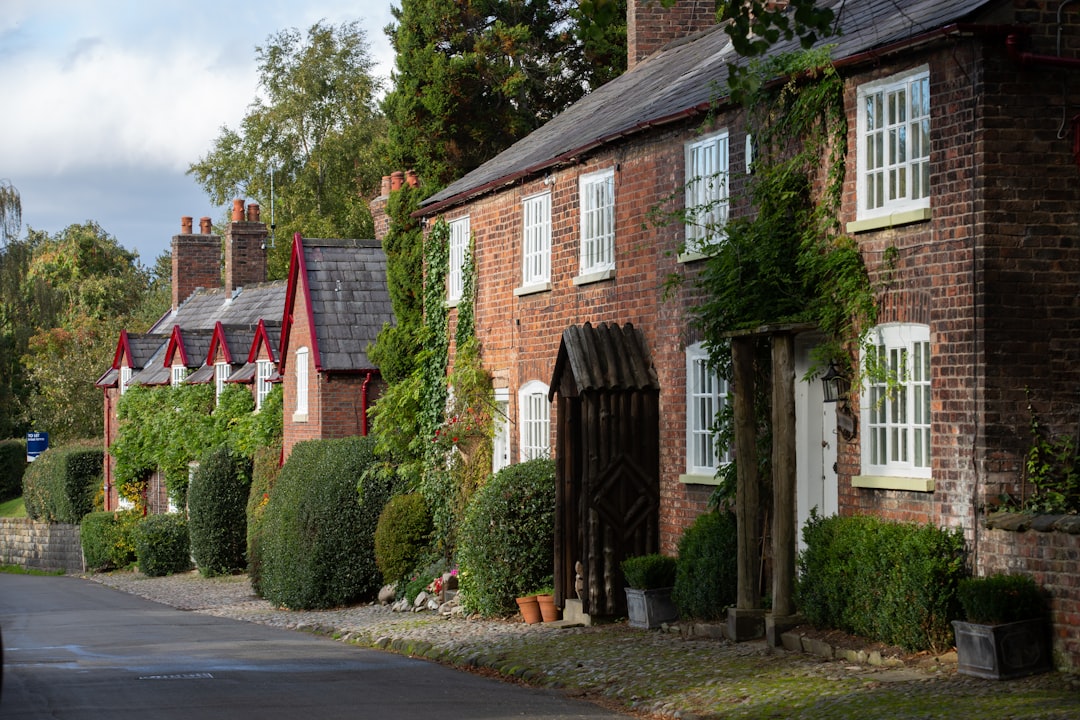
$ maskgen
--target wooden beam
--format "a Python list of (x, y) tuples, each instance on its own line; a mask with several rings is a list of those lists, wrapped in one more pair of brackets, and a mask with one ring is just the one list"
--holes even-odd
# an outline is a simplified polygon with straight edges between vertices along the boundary
[(733, 404), (737, 482), (736, 508), (737, 530), (737, 609), (744, 610), (757, 609), (761, 607), (759, 585), (761, 534), (758, 519), (760, 501), (756, 446), (756, 428), (754, 402), (754, 339), (749, 337), (735, 337), (731, 339), (734, 392)]
[(796, 487), (797, 481), (796, 450), (794, 344), (793, 335), (784, 333), (772, 336), (772, 424), (773, 434), (772, 457), (773, 503), (772, 520), (773, 568), (772, 594), (773, 598), (772, 611), (775, 616), (790, 616), (794, 611), (795, 550), (796, 546)]

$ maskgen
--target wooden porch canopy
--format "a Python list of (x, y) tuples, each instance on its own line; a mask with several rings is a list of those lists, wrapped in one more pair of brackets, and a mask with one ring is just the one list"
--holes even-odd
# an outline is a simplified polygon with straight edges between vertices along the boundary
[(627, 609), (620, 563), (624, 558), (659, 551), (659, 384), (643, 333), (631, 324), (586, 324), (565, 329), (550, 384), (549, 400), (558, 395), (556, 440), (557, 488), (556, 502), (555, 577), (556, 601), (562, 605), (567, 598), (580, 597), (583, 612), (596, 615), (623, 615)]

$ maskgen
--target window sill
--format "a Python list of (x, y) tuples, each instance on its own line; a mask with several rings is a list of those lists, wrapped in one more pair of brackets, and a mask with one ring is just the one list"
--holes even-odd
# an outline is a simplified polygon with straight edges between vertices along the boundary
[(614, 268), (607, 268), (599, 271), (582, 274), (572, 279), (572, 285), (579, 286), (604, 281), (615, 277), (615, 272)]
[(297, 423), (304, 423), (308, 422), (308, 413), (295, 413), (292, 417), (292, 422)]
[(460, 298), (456, 299), (448, 299), (445, 304), (448, 309), (456, 308), (460, 302)]
[(715, 475), (695, 474), (689, 473), (679, 475), (678, 481), (684, 484), (705, 485), (716, 486), (723, 481)]
[(896, 490), (918, 492), (934, 492), (935, 484), (933, 478), (923, 478), (880, 476), (859, 475), (861, 476), (852, 476), (852, 488), (887, 490)]
[(932, 214), (931, 209), (927, 207), (918, 209), (893, 213), (881, 216), (847, 223), (846, 228), (847, 233), (856, 233), (889, 228), (931, 220)]
[(677, 263), (685, 263), (698, 261), (708, 259), (711, 255), (697, 251), (688, 251), (680, 253), (677, 257)]
[(513, 289), (513, 295), (519, 297), (544, 292), (549, 292), (552, 288), (550, 281), (547, 282), (524, 286)]

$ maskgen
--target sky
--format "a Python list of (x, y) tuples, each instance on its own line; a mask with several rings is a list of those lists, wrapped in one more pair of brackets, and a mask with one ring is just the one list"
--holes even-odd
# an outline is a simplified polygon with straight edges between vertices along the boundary
[(185, 171), (209, 152), (223, 126), (236, 129), (258, 91), (256, 49), (281, 29), (296, 28), (303, 33), (319, 20), (335, 25), (356, 19), (365, 30), (376, 74), (388, 84), (394, 55), (383, 29), (392, 21), (390, 0), (0, 0), (0, 179), (10, 181), (21, 195), (23, 228), (56, 233), (73, 224), (95, 221), (124, 247), (138, 252), (142, 264), (152, 266), (157, 256), (169, 251), (172, 236), (179, 233), (181, 216), (221, 218), (226, 208), (213, 206), (203, 189)]

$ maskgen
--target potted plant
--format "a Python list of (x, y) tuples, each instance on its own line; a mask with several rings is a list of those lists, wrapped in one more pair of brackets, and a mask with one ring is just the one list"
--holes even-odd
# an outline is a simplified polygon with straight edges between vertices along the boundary
[(555, 605), (554, 590), (551, 586), (537, 590), (535, 594), (543, 622), (554, 622), (560, 620), (560, 613), (559, 608)]
[(953, 620), (958, 658), (958, 673), (988, 679), (1009, 679), (1052, 670), (1049, 638), (1045, 618), (1045, 601), (1042, 591), (1028, 576), (1000, 574), (961, 580), (958, 589), (958, 597), (966, 620)]
[(521, 596), (516, 598), (516, 602), (523, 619), (525, 623), (530, 624), (540, 623), (542, 618), (536, 595), (534, 593)]
[(630, 627), (650, 629), (659, 627), (663, 624), (677, 619), (678, 613), (671, 596), (676, 570), (676, 559), (658, 553), (628, 558), (620, 564), (627, 584), (626, 591), (628, 618)]

